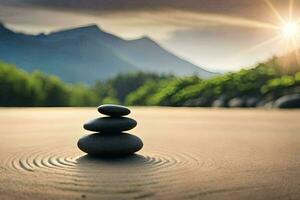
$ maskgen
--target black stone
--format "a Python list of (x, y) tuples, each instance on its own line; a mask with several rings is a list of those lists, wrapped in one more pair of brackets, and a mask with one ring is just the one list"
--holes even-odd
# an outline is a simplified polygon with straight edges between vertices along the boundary
[(245, 105), (246, 103), (246, 107), (256, 107), (258, 105), (259, 101), (259, 99), (255, 97), (251, 97), (247, 99), (246, 98)]
[(109, 104), (104, 104), (106, 105), (102, 105), (97, 108), (98, 112), (105, 115), (116, 117), (124, 116), (130, 114), (130, 110), (126, 107), (125, 106)]
[(138, 151), (143, 147), (143, 143), (139, 137), (127, 133), (115, 134), (105, 134), (93, 133), (95, 134), (88, 135), (81, 138), (79, 140), (77, 144), (80, 150), (90, 155), (103, 157), (118, 156), (123, 156), (133, 154)]
[(281, 97), (275, 101), (275, 103), (274, 107), (279, 108), (300, 108), (300, 94), (293, 94), (291, 95), (286, 95)]
[(213, 100), (212, 107), (225, 107), (226, 105), (225, 101), (222, 99), (218, 99), (214, 101)]
[(244, 107), (244, 100), (242, 98), (236, 97), (234, 99), (233, 97), (230, 101), (229, 99), (228, 106), (232, 108)]
[(137, 125), (137, 122), (134, 120), (130, 118), (124, 117), (103, 117), (101, 118), (97, 118), (88, 122), (84, 124), (84, 129), (91, 131), (100, 132), (119, 132), (129, 130), (133, 128)]

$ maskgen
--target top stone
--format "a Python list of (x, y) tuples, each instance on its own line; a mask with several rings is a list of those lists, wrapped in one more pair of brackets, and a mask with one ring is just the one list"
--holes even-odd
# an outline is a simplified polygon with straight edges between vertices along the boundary
[(118, 117), (123, 116), (130, 114), (130, 112), (129, 108), (125, 107), (125, 106), (110, 104), (106, 104), (99, 106), (97, 109), (99, 113), (110, 116), (114, 117)]

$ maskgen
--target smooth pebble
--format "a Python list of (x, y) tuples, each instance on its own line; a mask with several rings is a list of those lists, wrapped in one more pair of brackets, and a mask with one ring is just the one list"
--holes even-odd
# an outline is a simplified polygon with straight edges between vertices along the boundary
[(102, 105), (97, 108), (98, 112), (102, 114), (114, 117), (118, 117), (123, 116), (130, 114), (131, 111), (127, 107), (119, 105), (109, 104), (104, 104), (106, 105)]
[(133, 128), (137, 125), (137, 122), (134, 120), (130, 118), (124, 117), (104, 117), (100, 118), (97, 118), (90, 121), (84, 124), (84, 129), (91, 131), (100, 132), (118, 132), (125, 131), (129, 130)]
[(141, 139), (138, 137), (127, 133), (123, 133), (118, 135), (114, 134), (110, 135), (108, 134), (104, 134), (94, 133), (80, 138), (77, 144), (79, 148), (80, 149), (84, 152), (90, 154), (88, 155), (101, 156), (120, 156), (129, 155), (134, 153), (138, 151), (143, 147), (143, 143)]

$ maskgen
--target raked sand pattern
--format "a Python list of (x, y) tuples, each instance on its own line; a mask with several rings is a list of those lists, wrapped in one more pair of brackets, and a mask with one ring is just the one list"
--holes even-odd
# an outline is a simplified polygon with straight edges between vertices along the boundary
[(144, 140), (144, 148), (135, 155), (131, 157), (113, 159), (107, 158), (99, 159), (88, 156), (79, 150), (76, 145), (83, 132), (82, 125), (85, 121), (99, 115), (94, 108), (83, 109), (77, 108), (40, 108), (16, 109), (0, 109), (0, 199), (179, 199), (300, 199), (300, 111), (258, 110), (236, 110), (165, 108), (131, 108), (133, 118), (139, 122), (137, 127), (131, 132)]

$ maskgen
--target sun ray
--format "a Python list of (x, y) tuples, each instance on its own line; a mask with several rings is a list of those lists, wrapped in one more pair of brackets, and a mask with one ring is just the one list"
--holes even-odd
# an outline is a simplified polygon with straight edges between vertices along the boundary
[[(154, 15), (150, 13), (144, 12), (141, 13), (143, 16), (151, 19), (155, 21), (167, 23), (175, 26), (190, 27), (213, 26), (217, 26), (222, 25), (226, 26), (245, 27), (254, 28), (271, 29), (275, 30), (280, 28), (273, 24), (266, 22), (240, 17), (235, 17), (231, 16), (212, 13), (203, 13), (171, 9), (167, 9), (164, 14), (160, 14)], [(165, 13), (169, 13), (168, 14), (167, 18)]]
[(280, 21), (280, 22), (284, 24), (285, 22), (285, 21), (278, 11), (275, 7), (271, 2), (270, 0), (264, 0), (266, 3), (271, 9), (276, 16)]
[[(289, 9), (287, 20), (284, 19), (275, 7), (271, 2), (271, 0), (264, 0), (267, 4), (272, 10), (277, 17), (281, 25), (277, 26), (281, 32), (277, 32), (277, 35), (273, 37), (251, 47), (243, 50), (237, 53), (234, 57), (238, 57), (244, 55), (242, 54), (247, 54), (256, 50), (264, 46), (269, 45), (277, 52), (277, 46), (279, 49), (278, 53), (281, 54), (282, 59), (280, 59), (283, 65), (285, 70), (290, 71), (295, 69), (289, 68), (295, 63), (300, 64), (300, 54), (299, 45), (297, 42), (299, 37), (300, 42), (300, 27), (299, 22), (300, 24), (300, 18), (296, 20), (294, 18), (294, 12), (293, 14), (294, 6), (294, 0), (288, 0), (289, 5), (288, 9)], [(289, 55), (289, 51), (292, 53), (290, 57), (285, 55)], [(297, 58), (293, 58), (294, 55)]]
[(243, 54), (251, 52), (266, 45), (270, 44), (275, 43), (275, 42), (280, 40), (280, 36), (278, 35), (262, 42), (251, 47), (240, 52), (239, 54)]
[(289, 38), (296, 37), (299, 32), (299, 28), (298, 24), (292, 21), (290, 21), (288, 22), (282, 26), (282, 32), (283, 36)]
[(295, 38), (292, 39), (292, 43), (294, 50), (295, 55), (296, 57), (296, 61), (298, 65), (300, 62), (300, 56), (299, 49), (299, 45), (297, 45), (297, 42)]
[(293, 18), (293, 14), (294, 0), (290, 0), (289, 3), (289, 20), (290, 22)]
[(276, 36), (262, 42), (251, 47), (240, 51), (238, 52), (230, 58), (228, 59), (236, 59), (242, 56), (252, 52), (259, 48), (260, 48), (266, 45), (274, 43), (274, 47), (277, 41), (278, 42), (279, 42), (281, 38), (279, 35)]
[(295, 20), (295, 23), (299, 24), (300, 22), (300, 18), (299, 18)]
[(283, 66), (282, 70), (286, 72), (290, 71), (289, 70), (289, 63), (287, 57), (283, 55), (287, 55), (285, 54), (290, 51), (290, 40), (286, 41), (288, 40), (282, 40), (283, 45), (281, 46), (283, 46), (283, 50), (281, 59), (279, 59), (280, 64)]
[(283, 40), (285, 45), (284, 48), (283, 52), (285, 56), (281, 59), (282, 65), (283, 65), (286, 72), (291, 72), (295, 70), (293, 67), (295, 67), (299, 65), (300, 63), (300, 57), (299, 46), (297, 43), (296, 37), (292, 38), (288, 39), (290, 40)]

